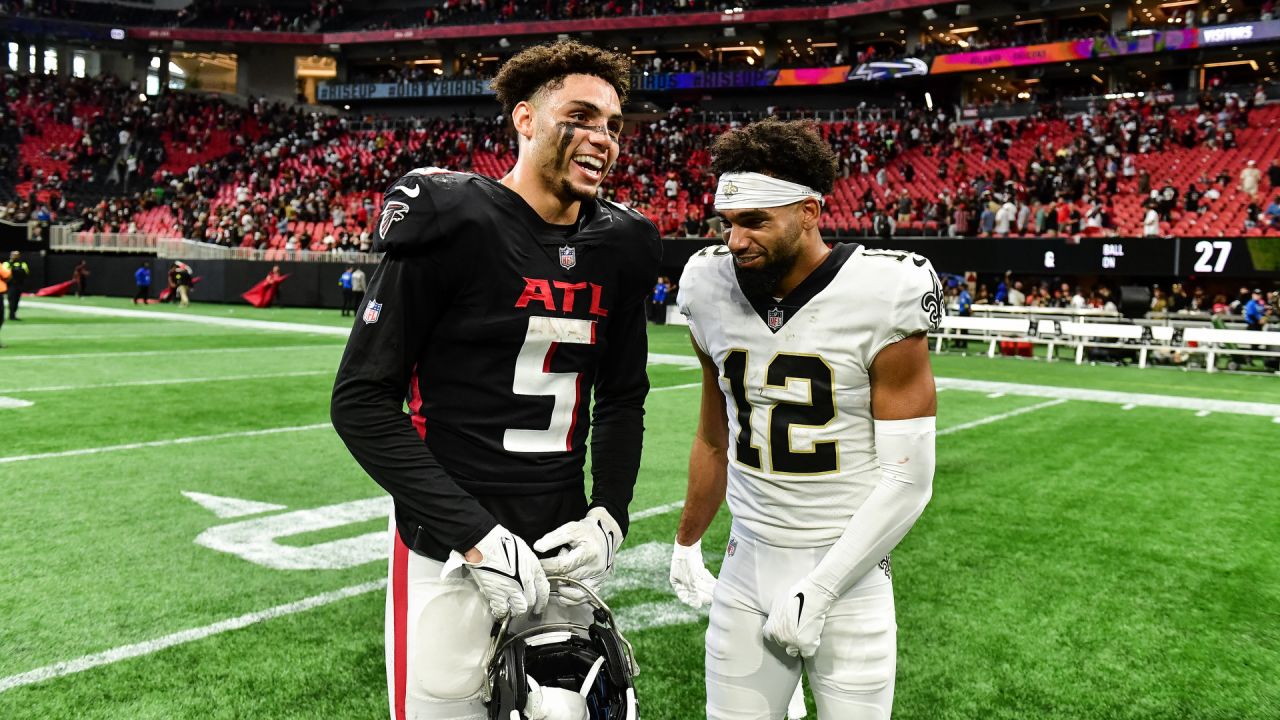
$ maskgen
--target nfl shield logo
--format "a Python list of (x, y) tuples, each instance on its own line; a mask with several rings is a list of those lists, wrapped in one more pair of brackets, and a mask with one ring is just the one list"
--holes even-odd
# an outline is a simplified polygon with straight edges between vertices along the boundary
[(727, 546), (726, 555), (730, 557), (734, 556), (736, 550), (737, 542), (736, 538), (731, 537)]
[(378, 321), (383, 304), (377, 302), (376, 299), (371, 299), (367, 304), (364, 312), (362, 318), (366, 324), (372, 324)]
[(782, 310), (776, 307), (769, 310), (767, 314), (767, 324), (770, 329), (775, 332), (781, 328), (784, 322), (784, 314)]
[(571, 269), (576, 266), (576, 248), (567, 245), (559, 249), (559, 255), (560, 265), (565, 269)]

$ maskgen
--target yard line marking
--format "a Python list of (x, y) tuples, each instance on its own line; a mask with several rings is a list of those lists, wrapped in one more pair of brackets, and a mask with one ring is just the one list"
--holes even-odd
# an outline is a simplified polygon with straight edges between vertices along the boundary
[(1194, 415), (1197, 417), (1205, 417), (1210, 416), (1211, 412), (1207, 410), (1201, 410)]
[(194, 436), (127, 444), (45, 453), (0, 457), (0, 464), (27, 461), (89, 455), (126, 450), (187, 444), (224, 439), (259, 436), (331, 428), (330, 422), (316, 424), (224, 433), (201, 436)]
[[(1205, 399), (1181, 396), (1130, 393), (939, 377), (935, 380), (939, 389), (948, 388), (987, 393), (1053, 398), (1122, 404), (1132, 403), (1138, 406), (1188, 410), (1209, 410), (1215, 412), (1280, 417), (1280, 405), (1274, 404)], [(317, 333), (345, 337), (349, 334), (349, 328), (319, 325), (174, 314), (121, 309), (83, 307), (35, 301), (23, 304), (32, 307), (92, 315), (180, 321), (234, 327), (285, 332)], [(694, 355), (650, 353), (649, 362), (655, 364), (671, 364), (688, 367), (697, 367), (701, 364)]]
[(143, 380), (83, 385), (43, 386), (28, 388), (20, 388), (0, 389), (0, 393), (17, 393), (50, 392), (144, 386), (250, 380), (301, 377), (319, 375), (333, 375), (335, 370), (318, 370), (314, 371), (301, 371), (281, 373), (251, 374), (231, 376)]
[(14, 333), (14, 337), (20, 342), (36, 342), (40, 343), (62, 341), (129, 339), (149, 338), (154, 339), (184, 337), (229, 337), (241, 335), (256, 334), (251, 332), (234, 332), (214, 333), (208, 327), (192, 332), (169, 332), (157, 327), (154, 331), (145, 333), (78, 334), (71, 333), (56, 335), (30, 335)]
[(1066, 403), (1066, 399), (1057, 399), (1033, 405), (1024, 407), (961, 424), (945, 428), (936, 432), (936, 436), (942, 436), (996, 422), (1013, 417), (1047, 408)]
[[(189, 315), (114, 308), (101, 308), (65, 305), (47, 302), (29, 301), (23, 305), (43, 309), (101, 316), (173, 321), (282, 332), (308, 333), (347, 337), (351, 327), (227, 318), (193, 314)], [(664, 364), (695, 368), (701, 366), (696, 356), (675, 354), (649, 353), (649, 362), (653, 364)], [(110, 353), (114, 355), (124, 355), (129, 353)]]
[(1121, 406), (1121, 410), (1127, 411), (1132, 410), (1138, 406), (1133, 403), (1128, 403)]
[(20, 361), (29, 360), (41, 361), (96, 358), (142, 357), (168, 355), (190, 355), (251, 352), (274, 352), (284, 350), (310, 350), (326, 348), (342, 349), (342, 345), (335, 343), (325, 344), (215, 348), (181, 349), (141, 351), (109, 352), (1, 356), (0, 360)]
[(982, 393), (1001, 392), (1011, 395), (1084, 401), (1180, 410), (1208, 410), (1214, 412), (1273, 417), (1280, 416), (1280, 404), (1209, 399), (1182, 396), (1145, 394), (1000, 382), (938, 377), (935, 382), (941, 387)]
[(664, 391), (686, 389), (700, 387), (702, 383), (688, 383), (684, 384), (680, 384), (671, 386), (666, 386), (650, 389), (651, 393)]
[[(13, 688), (37, 683), (132, 658), (154, 653), (164, 649), (287, 615), (298, 613), (348, 598), (384, 589), (387, 580), (378, 580), (356, 585), (201, 627), (178, 632), (153, 640), (124, 646), (39, 668), (23, 673), (0, 679), (0, 693)], [(620, 607), (619, 613), (636, 615), (630, 619), (633, 626), (648, 621), (649, 616), (662, 616), (667, 624), (700, 620), (701, 614), (694, 616), (673, 611), (683, 605), (671, 602), (659, 607), (657, 603), (642, 604), (631, 611)], [(938, 436), (953, 433), (1066, 402), (1062, 400), (1054, 400), (940, 430)], [(650, 518), (683, 507), (684, 499), (635, 512), (631, 520)], [(619, 571), (620, 585), (629, 571), (623, 566)], [(667, 557), (664, 547), (661, 556), (664, 567)]]
[(996, 399), (1000, 398), (1005, 397), (1005, 392), (994, 392), (987, 395), (988, 399)]
[(20, 674), (0, 679), (0, 692), (80, 672), (96, 667), (135, 657), (151, 654), (161, 650), (276, 618), (298, 613), (385, 588), (387, 582), (384, 578), (325, 593), (200, 627), (178, 632), (149, 641), (118, 647), (107, 651), (53, 664)]
[(637, 512), (631, 515), (631, 521), (634, 521), (656, 516), (678, 509), (683, 508), (686, 500), (679, 500), (643, 510)]
[(651, 364), (659, 364), (674, 365), (684, 367), (700, 367), (701, 363), (695, 356), (672, 354), (650, 352), (648, 356), (648, 362)]
[(300, 323), (228, 318), (191, 314), (190, 315), (160, 311), (153, 312), (112, 308), (102, 308), (67, 305), (36, 301), (23, 303), (24, 307), (100, 316), (187, 322), (228, 327), (293, 332), (314, 333), (345, 337), (350, 333), (350, 327), (344, 326), (314, 325)]
[[(0, 397), (0, 409), (13, 409), (29, 407), (33, 405), (32, 402), (15, 398), (5, 397)], [(6, 393), (10, 391), (2, 391)]]

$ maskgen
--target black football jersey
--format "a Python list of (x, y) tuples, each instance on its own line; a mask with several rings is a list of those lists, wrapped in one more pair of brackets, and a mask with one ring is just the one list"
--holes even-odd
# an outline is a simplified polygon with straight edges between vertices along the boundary
[(471, 547), (499, 522), (531, 543), (563, 522), (581, 518), (587, 509), (583, 471), (589, 431), (592, 445), (592, 505), (605, 506), (624, 528), (640, 458), (643, 402), (648, 390), (645, 297), (657, 273), (661, 246), (656, 228), (639, 213), (606, 201), (584, 202), (574, 226), (548, 225), (520, 196), (491, 178), (430, 168), (412, 171), (387, 191), (374, 247), (387, 253), (370, 282), (339, 370), (332, 403), (333, 422), (356, 459), (395, 499), (398, 525), (407, 545), (436, 558)]

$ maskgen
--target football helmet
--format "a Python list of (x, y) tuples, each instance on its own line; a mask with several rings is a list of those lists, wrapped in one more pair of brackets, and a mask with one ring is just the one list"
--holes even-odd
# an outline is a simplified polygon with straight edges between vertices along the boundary
[(567, 585), (581, 591), (592, 608), (591, 626), (569, 623), (548, 623), (517, 633), (509, 633), (510, 617), (495, 624), (487, 669), (487, 680), (484, 699), (488, 707), (490, 720), (528, 720), (525, 710), (531, 693), (543, 688), (558, 688), (578, 693), (584, 699), (590, 720), (639, 720), (639, 714), (633, 679), (639, 672), (632, 647), (618, 630), (612, 613), (590, 585), (565, 577), (554, 576), (547, 579), (562, 586)]

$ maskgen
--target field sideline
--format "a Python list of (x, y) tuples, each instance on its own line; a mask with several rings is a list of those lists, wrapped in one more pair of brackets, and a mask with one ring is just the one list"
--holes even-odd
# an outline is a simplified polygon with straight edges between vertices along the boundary
[[(0, 612), (0, 718), (386, 718), (382, 634), (387, 500), (357, 466), (328, 425), (328, 393), (349, 321), (333, 311), (194, 305), (184, 313), (217, 323), (160, 320), (178, 308), (154, 305), (122, 317), (73, 310), (133, 310), (125, 299), (23, 301), (21, 322), (6, 322), (0, 334), (0, 426), (10, 429), (0, 453), (3, 584)], [(939, 387), (938, 476), (934, 502), (894, 556), (900, 642), (895, 718), (1277, 718), (1280, 710), (1280, 489), (1274, 481), (1280, 411), (1280, 378), (935, 355)], [(682, 328), (652, 327), (646, 447), (629, 536), (610, 598), (640, 657), (639, 692), (646, 720), (702, 717), (701, 637), (706, 616), (678, 605), (666, 584), (666, 568), (697, 405), (697, 371)], [(704, 545), (714, 570), (728, 533), (723, 510)]]

